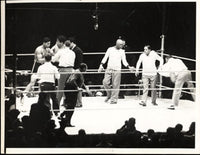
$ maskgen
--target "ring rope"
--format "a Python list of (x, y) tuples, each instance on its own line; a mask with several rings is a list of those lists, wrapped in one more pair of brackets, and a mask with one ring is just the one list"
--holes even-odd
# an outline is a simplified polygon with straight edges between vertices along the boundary
[[(95, 71), (90, 71), (88, 68), (88, 71), (84, 72), (80, 72), (83, 74), (100, 74), (108, 72), (113, 73), (136, 73), (136, 71), (131, 71), (128, 69), (122, 69), (118, 71), (119, 70), (115, 71), (109, 71), (105, 70), (100, 72), (99, 73), (97, 68), (95, 73)], [(26, 74), (26, 75), (37, 74), (56, 74), (54, 73), (40, 73), (34, 72), (36, 73), (31, 73), (30, 70), (17, 70), (17, 72), (23, 74), (21, 75)], [(71, 71), (73, 72), (59, 72), (59, 74), (72, 74), (70, 73), (76, 74), (80, 74), (76, 72)], [(196, 72), (196, 70), (188, 70), (184, 71), (172, 71), (175, 72), (185, 72), (189, 71), (192, 72)], [(143, 73), (143, 71), (141, 70), (139, 70), (138, 73)], [(150, 71), (148, 72), (144, 72), (147, 73), (153, 73)], [(167, 72), (165, 71), (156, 71), (159, 72)], [(24, 73), (27, 71), (29, 71), (28, 73)], [(129, 71), (130, 72), (125, 72), (125, 71)], [(92, 70), (94, 70), (93, 68)], [(6, 70), (5, 72), (7, 72)], [(9, 70), (8, 72), (10, 72)]]
[[(174, 55), (171, 55), (172, 57), (181, 59), (195, 62), (197, 61), (194, 59), (183, 57), (178, 56)], [(161, 53), (160, 52), (157, 54), (162, 54), (166, 56), (169, 56), (171, 54)]]
[(196, 83), (196, 81), (190, 81), (188, 82), (195, 83)]
[[(171, 56), (173, 57), (185, 60), (196, 62), (196, 60), (194, 59), (184, 57), (173, 55)], [(83, 53), (83, 55), (103, 55), (106, 53), (104, 52), (98, 52), (94, 53), (96, 52), (90, 52), (92, 53), (89, 52), (87, 53)], [(22, 54), (17, 54), (17, 56), (33, 56), (36, 54), (32, 53), (20, 53)], [(129, 52), (126, 52), (126, 54), (140, 54), (144, 52), (142, 51), (133, 51)], [(166, 56), (167, 56), (170, 54), (164, 53), (159, 52), (162, 50), (155, 50), (159, 53), (157, 54), (162, 54)], [(6, 57), (13, 56), (13, 54), (5, 54)]]
[[(141, 90), (140, 88), (136, 88), (124, 89), (115, 89), (109, 88), (111, 89), (90, 89), (90, 91), (118, 91), (116, 90), (123, 91), (127, 91), (125, 90), (130, 91), (137, 91)], [(46, 93), (61, 92), (77, 92), (81, 91), (85, 92), (85, 90), (81, 90), (83, 89), (79, 90), (57, 90), (41, 91), (31, 91), (32, 93), (38, 93), (42, 92)], [(182, 89), (186, 90), (190, 90), (192, 89), (196, 90), (196, 88), (174, 88), (168, 87), (170, 88), (148, 88), (148, 90), (159, 90), (157, 91), (164, 90), (181, 90), (179, 89), (183, 90)], [(19, 90), (21, 91), (17, 90), (20, 92), (25, 93), (29, 93), (30, 91), (26, 92), (27, 91), (23, 91)]]
[[(109, 108), (110, 107), (106, 108), (99, 108), (101, 107), (95, 108), (76, 108), (76, 107), (73, 109), (67, 109), (65, 107), (65, 110), (60, 109), (62, 110), (58, 109), (52, 109), (49, 111), (60, 112), (61, 113), (65, 111), (81, 111), (96, 110), (105, 110), (103, 111), (108, 110), (119, 110), (119, 107), (115, 107)], [(120, 110), (133, 110), (129, 107), (120, 107)], [(28, 109), (24, 110), (20, 109), (20, 111), (24, 112), (28, 112), (31, 110), (26, 110)], [(104, 102), (103, 100), (102, 102)]]
[[(196, 94), (191, 92), (185, 91), (184, 92), (185, 89), (186, 88), (181, 88), (184, 89), (184, 90), (181, 91), (181, 92), (193, 95), (197, 95)], [(157, 85), (157, 86), (161, 86), (161, 87), (166, 88), (169, 89), (167, 88), (171, 88), (173, 87), (169, 87), (161, 85)], [(187, 88), (187, 90), (190, 89), (192, 88)]]
[[(121, 84), (120, 86), (122, 87), (131, 86), (139, 86), (142, 84)], [(91, 88), (92, 87), (103, 87), (103, 85), (86, 85)], [(17, 86), (16, 89), (21, 89), (26, 88), (26, 86)], [(5, 89), (11, 89), (14, 87), (5, 87)], [(32, 86), (32, 88), (39, 88), (39, 86)]]
[[(31, 70), (16, 70), (17, 74), (18, 73), (24, 74), (26, 72), (31, 72)], [(5, 69), (5, 72), (8, 73), (12, 73), (14, 71), (11, 69)], [(27, 73), (27, 74), (28, 74), (29, 73)]]
[[(83, 55), (103, 55), (107, 52), (89, 52), (87, 53), (83, 53)], [(17, 54), (17, 56), (22, 56), (20, 57), (25, 56), (33, 56), (36, 54), (32, 53), (20, 53), (22, 54)], [(144, 52), (142, 51), (132, 51), (130, 52), (126, 52), (126, 54), (140, 54)], [(13, 54), (5, 54), (6, 58), (7, 57), (13, 56)]]
[[(120, 87), (134, 86), (140, 86), (143, 84), (121, 84)], [(87, 85), (89, 88), (94, 87), (103, 87), (103, 85)], [(16, 89), (20, 89), (21, 88), (22, 89), (27, 87), (25, 86), (20, 86), (16, 87)], [(164, 86), (162, 85), (158, 85), (158, 84), (155, 86), (161, 87), (159, 86), (167, 88), (173, 88), (171, 87)], [(13, 87), (5, 87), (5, 89), (13, 89)], [(39, 86), (32, 86), (32, 88), (39, 88)], [(194, 81), (189, 81), (192, 82), (196, 82)]]

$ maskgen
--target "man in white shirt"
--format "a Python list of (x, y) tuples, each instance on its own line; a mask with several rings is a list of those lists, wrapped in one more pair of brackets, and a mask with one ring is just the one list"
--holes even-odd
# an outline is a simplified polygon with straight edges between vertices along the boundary
[[(61, 75), (60, 74), (60, 79), (58, 81), (58, 90), (64, 90), (65, 83), (69, 77), (71, 73), (73, 70), (75, 58), (75, 53), (71, 50), (69, 48), (70, 44), (65, 43), (66, 39), (63, 35), (59, 36), (58, 35), (56, 43), (59, 49), (55, 55), (54, 56), (53, 55), (52, 62), (56, 62), (56, 60), (59, 64), (58, 65), (59, 71)], [(63, 96), (63, 92), (58, 92), (57, 94), (58, 102), (60, 105), (60, 102)], [(70, 72), (68, 73), (66, 73), (66, 72)]]
[[(103, 65), (108, 61), (107, 68), (104, 76), (103, 83), (105, 90), (106, 88), (107, 96), (105, 102), (107, 102), (110, 100), (111, 100), (110, 104), (115, 104), (117, 103), (119, 91), (121, 79), (121, 74), (120, 72), (121, 68), (121, 64), (122, 62), (124, 66), (129, 68), (129, 69), (133, 70), (133, 67), (130, 67), (126, 59), (125, 51), (122, 48), (124, 44), (124, 42), (120, 39), (118, 39), (115, 46), (108, 48), (104, 57), (102, 60), (98, 70), (100, 72), (104, 69)], [(111, 86), (112, 84), (112, 89), (116, 89), (111, 91)]]
[[(40, 79), (40, 90), (43, 91), (52, 91), (56, 90), (55, 83), (55, 79), (59, 79), (60, 77), (60, 75), (56, 66), (52, 65), (51, 60), (52, 56), (48, 54), (46, 55), (45, 56), (45, 63), (43, 65), (39, 66), (37, 73), (38, 79)], [(54, 92), (50, 92), (46, 94), (48, 95), (47, 96), (45, 105), (51, 109), (50, 98), (52, 99), (53, 105), (53, 110), (58, 110), (54, 112), (57, 114), (59, 109), (58, 101), (56, 97), (56, 93)]]
[(144, 45), (144, 53), (141, 54), (138, 61), (137, 62), (136, 67), (136, 71), (135, 76), (138, 76), (139, 74), (139, 69), (142, 62), (142, 73), (143, 89), (143, 93), (141, 102), (139, 104), (143, 106), (146, 106), (147, 99), (148, 95), (149, 83), (150, 81), (151, 88), (155, 89), (151, 91), (152, 103), (153, 105), (157, 105), (156, 100), (156, 92), (155, 87), (156, 89), (157, 75), (156, 60), (157, 60), (161, 63), (158, 65), (162, 66), (163, 64), (163, 60), (155, 51), (151, 50), (151, 49), (150, 45), (146, 45), (145, 47)]
[[(82, 52), (81, 48), (78, 47), (75, 42), (76, 42), (75, 37), (69, 37), (66, 41), (65, 43), (68, 43), (66, 42), (70, 43), (70, 48), (73, 52), (74, 51), (76, 58), (75, 57), (74, 68), (75, 70), (79, 69), (80, 64), (83, 62), (83, 50)], [(77, 100), (76, 107), (82, 107), (82, 94), (81, 90), (78, 94)]]
[[(181, 94), (182, 88), (185, 82), (187, 83), (187, 87), (190, 88), (194, 88), (194, 86), (192, 82), (191, 83), (192, 79), (191, 72), (189, 71), (187, 67), (183, 62), (182, 60), (173, 58), (170, 54), (169, 56), (166, 56), (165, 61), (166, 59), (166, 63), (159, 69), (159, 74), (166, 77), (169, 77), (174, 84), (175, 82), (175, 88), (173, 91), (172, 100), (172, 104), (168, 109), (174, 110), (178, 105)], [(190, 89), (190, 90), (193, 94), (195, 93), (194, 89)], [(192, 95), (193, 99), (194, 101), (195, 99), (195, 95)]]

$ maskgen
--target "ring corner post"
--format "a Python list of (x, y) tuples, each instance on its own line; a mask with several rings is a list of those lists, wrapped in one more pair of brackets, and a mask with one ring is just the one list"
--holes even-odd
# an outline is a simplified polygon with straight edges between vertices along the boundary
[(14, 51), (13, 56), (13, 92), (15, 100), (14, 102), (15, 104), (13, 108), (16, 109), (16, 92), (17, 78), (16, 74), (17, 72), (16, 73), (17, 65), (17, 56), (16, 51)]
[[(161, 53), (161, 57), (163, 60), (164, 52), (164, 46), (165, 36), (163, 33), (160, 37), (161, 39), (161, 50), (160, 48)], [(162, 87), (162, 77), (160, 74), (159, 79), (159, 95), (160, 99), (162, 96), (162, 92), (161, 87), (162, 89), (161, 85)]]

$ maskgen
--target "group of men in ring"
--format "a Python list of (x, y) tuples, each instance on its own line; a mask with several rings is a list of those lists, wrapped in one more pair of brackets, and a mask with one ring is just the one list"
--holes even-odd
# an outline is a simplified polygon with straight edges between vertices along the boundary
[[(24, 92), (26, 93), (30, 91), (35, 84), (38, 79), (39, 86), (40, 92), (45, 92), (46, 96), (45, 104), (51, 110), (50, 98), (52, 99), (53, 111), (56, 116), (61, 117), (62, 121), (65, 121), (66, 126), (72, 127), (71, 123), (71, 119), (74, 112), (74, 107), (82, 107), (82, 90), (84, 89), (90, 96), (91, 93), (88, 87), (84, 83), (84, 78), (82, 72), (85, 72), (87, 69), (87, 65), (81, 61), (83, 61), (83, 53), (81, 49), (75, 44), (75, 39), (72, 37), (66, 39), (66, 37), (62, 35), (59, 35), (56, 40), (56, 44), (50, 49), (51, 40), (47, 36), (43, 40), (43, 44), (35, 49), (35, 61), (33, 67), (33, 72), (30, 83), (27, 86)], [(58, 116), (60, 111), (60, 101), (64, 97), (62, 105), (66, 109), (63, 113)], [(56, 79), (58, 82), (58, 87), (56, 90)], [(55, 93), (57, 89), (57, 94)]]
[[(51, 110), (50, 98), (52, 99), (53, 105), (53, 110), (56, 115), (59, 113), (60, 102), (63, 96), (63, 91), (64, 89), (64, 98), (62, 106), (64, 106), (66, 110), (61, 115), (62, 119), (66, 122), (66, 126), (71, 127), (71, 120), (75, 106), (80, 107), (82, 106), (82, 89), (85, 89), (88, 94), (91, 95), (89, 88), (84, 83), (84, 78), (82, 72), (87, 71), (87, 65), (81, 61), (83, 61), (83, 51), (75, 44), (75, 40), (71, 37), (67, 39), (63, 35), (57, 36), (56, 44), (50, 49), (51, 42), (49, 38), (45, 37), (42, 45), (36, 48), (35, 53), (35, 59), (33, 71), (38, 73), (32, 75), (30, 83), (26, 86), (25, 92), (29, 92), (39, 78), (40, 91), (47, 91), (47, 98), (45, 103)], [(166, 63), (164, 64), (164, 60), (148, 45), (144, 45), (144, 52), (140, 56), (135, 67), (129, 65), (126, 59), (125, 51), (123, 48), (125, 45), (125, 40), (121, 39), (117, 39), (115, 46), (109, 47), (104, 56), (99, 67), (98, 72), (104, 71), (104, 65), (107, 61), (107, 67), (104, 74), (103, 85), (106, 91), (107, 95), (105, 102), (110, 101), (111, 104), (117, 104), (121, 79), (121, 70), (122, 64), (132, 72), (135, 71), (135, 76), (139, 75), (139, 70), (142, 63), (142, 70), (143, 92), (142, 99), (139, 104), (143, 106), (147, 106), (147, 101), (149, 86), (149, 82), (152, 89), (151, 94), (153, 105), (158, 105), (156, 101), (157, 96), (156, 91), (156, 85), (158, 73), (163, 76), (168, 77), (175, 83), (175, 87), (172, 98), (172, 104), (168, 109), (175, 109), (178, 105), (182, 86), (186, 82), (189, 88), (194, 88), (192, 81), (191, 73), (185, 65), (182, 60), (174, 58), (170, 56), (166, 56)], [(55, 84), (57, 78), (58, 82), (57, 94), (53, 91), (57, 90)], [(156, 60), (159, 60), (159, 67), (156, 67)], [(53, 64), (57, 62), (58, 63), (57, 67)], [(190, 90), (194, 93), (194, 89)], [(195, 99), (194, 94), (192, 99)], [(68, 90), (74, 90), (72, 91), (66, 91)]]
[[(183, 88), (184, 83), (187, 83), (187, 87), (191, 89), (193, 100), (195, 100), (195, 93), (194, 86), (192, 82), (192, 78), (191, 73), (183, 62), (182, 60), (173, 58), (171, 55), (166, 56), (165, 59), (166, 63), (164, 64), (163, 58), (158, 55), (154, 50), (152, 50), (150, 45), (144, 45), (144, 52), (140, 55), (135, 68), (135, 67), (129, 65), (126, 59), (125, 51), (123, 48), (126, 42), (122, 39), (118, 39), (115, 46), (108, 48), (105, 55), (102, 60), (98, 70), (100, 72), (104, 69), (104, 65), (108, 60), (107, 67), (103, 81), (104, 88), (105, 88), (107, 93), (107, 97), (104, 102), (110, 101), (111, 104), (117, 104), (118, 96), (120, 88), (121, 75), (120, 71), (122, 66), (120, 65), (122, 64), (126, 67), (130, 69), (130, 71), (135, 71), (135, 75), (136, 77), (140, 74), (139, 70), (142, 63), (142, 72), (143, 92), (142, 99), (139, 104), (142, 106), (146, 106), (147, 104), (148, 93), (149, 87), (149, 83), (152, 90), (151, 91), (152, 105), (157, 106), (156, 98), (157, 98), (156, 88), (158, 73), (162, 76), (169, 77), (174, 84), (175, 82), (175, 87), (173, 91), (172, 100), (172, 104), (168, 109), (174, 110), (178, 105), (181, 94), (182, 86)], [(159, 67), (156, 66), (156, 61), (159, 61)]]

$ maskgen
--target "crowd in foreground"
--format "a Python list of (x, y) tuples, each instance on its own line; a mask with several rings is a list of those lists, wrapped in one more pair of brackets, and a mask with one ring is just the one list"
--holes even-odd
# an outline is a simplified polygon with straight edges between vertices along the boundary
[(195, 122), (192, 122), (190, 126), (188, 131), (183, 131), (183, 126), (180, 124), (178, 124), (174, 127), (168, 127), (165, 132), (156, 132), (152, 129), (150, 129), (144, 133), (137, 130), (135, 126), (136, 122), (135, 118), (132, 117), (125, 121), (124, 125), (113, 134), (86, 134), (86, 131), (84, 129), (80, 129), (76, 135), (68, 135), (65, 130), (66, 124), (61, 118), (60, 127), (56, 129), (55, 121), (51, 119), (51, 114), (48, 108), (41, 101), (41, 100), (31, 106), (30, 115), (28, 116), (24, 116), (20, 119), (18, 118), (20, 111), (16, 109), (9, 110), (14, 103), (14, 95), (11, 95), (8, 101), (6, 101), (5, 124), (5, 137), (6, 147), (25, 147), (29, 148), (42, 147), (46, 148), (51, 147), (59, 148), (60, 147), (82, 147), (93, 148), (97, 147), (114, 148), (195, 148)]

